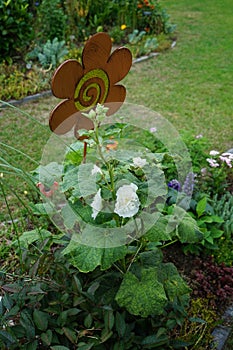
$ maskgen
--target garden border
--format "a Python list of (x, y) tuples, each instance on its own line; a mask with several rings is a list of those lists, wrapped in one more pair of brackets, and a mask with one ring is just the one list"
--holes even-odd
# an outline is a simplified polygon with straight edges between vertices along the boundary
[[(10, 100), (3, 103), (0, 102), (0, 110), (10, 106), (8, 105), (12, 105), (14, 106), (22, 104), (39, 99), (40, 98), (48, 96), (52, 96), (52, 91), (48, 90), (43, 92), (28, 96), (27, 96), (24, 98), (17, 100)], [(147, 55), (134, 59), (132, 63), (134, 64), (139, 63), (141, 62), (157, 56), (161, 53), (159, 52), (154, 52)], [(176, 45), (177, 41), (173, 41), (171, 45), (170, 49), (173, 49)]]

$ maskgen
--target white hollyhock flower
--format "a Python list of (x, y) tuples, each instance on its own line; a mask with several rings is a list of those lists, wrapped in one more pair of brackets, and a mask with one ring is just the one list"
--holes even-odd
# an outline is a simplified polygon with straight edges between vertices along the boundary
[(95, 164), (91, 172), (91, 175), (94, 175), (98, 173), (102, 174), (102, 172), (100, 168), (97, 166)]
[(93, 202), (92, 201), (91, 206), (93, 210), (92, 215), (91, 215), (94, 220), (96, 219), (96, 217), (101, 210), (103, 206), (102, 201), (101, 193), (101, 189), (100, 188), (94, 197)]
[(138, 188), (135, 184), (131, 183), (130, 185), (124, 185), (122, 186), (118, 189), (116, 194), (117, 198), (114, 211), (115, 213), (124, 218), (128, 217), (132, 217), (138, 212), (140, 204), (139, 199), (136, 193), (136, 192)]
[(141, 168), (147, 164), (147, 163), (146, 159), (142, 159), (141, 157), (136, 157), (134, 158), (133, 159), (133, 164), (135, 167), (139, 167)]

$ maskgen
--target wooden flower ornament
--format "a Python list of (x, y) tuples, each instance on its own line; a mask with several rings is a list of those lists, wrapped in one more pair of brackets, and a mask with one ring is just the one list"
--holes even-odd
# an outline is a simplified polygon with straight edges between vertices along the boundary
[(65, 134), (75, 126), (75, 133), (76, 137), (79, 129), (84, 129), (89, 130), (93, 128), (93, 124), (91, 120), (81, 114), (97, 105), (97, 103), (104, 104), (109, 103), (108, 115), (113, 114), (120, 106), (124, 102), (126, 95), (126, 90), (124, 86), (115, 84), (126, 76), (129, 71), (132, 64), (132, 56), (130, 51), (125, 47), (117, 49), (111, 54), (112, 44), (111, 39), (107, 33), (97, 33), (88, 40), (83, 50), (82, 57), (82, 65), (76, 60), (70, 59), (62, 63), (55, 72), (52, 81), (52, 91), (55, 96), (64, 100), (55, 107), (51, 113), (49, 123), (51, 130), (57, 134)]

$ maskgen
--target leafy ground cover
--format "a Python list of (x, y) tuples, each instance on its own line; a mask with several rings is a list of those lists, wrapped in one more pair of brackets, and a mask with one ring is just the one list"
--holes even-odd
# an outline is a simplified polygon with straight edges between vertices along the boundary
[[(216, 149), (223, 152), (232, 146), (231, 122), (232, 108), (230, 101), (230, 60), (227, 54), (232, 39), (224, 35), (232, 19), (231, 5), (227, 0), (225, 6), (214, 1), (202, 3), (198, 1), (190, 3), (183, 1), (176, 3), (170, 1), (165, 4), (171, 12), (174, 22), (179, 23), (177, 30), (177, 46), (154, 59), (134, 66), (124, 82), (128, 91), (128, 101), (146, 105), (159, 112), (174, 124), (183, 136), (191, 155), (195, 171), (198, 175), (198, 182), (187, 217), (172, 238), (162, 236), (165, 222), (160, 222), (160, 230), (152, 230), (145, 240), (132, 244), (126, 257), (122, 251), (94, 262), (90, 261), (84, 266), (82, 259), (78, 258), (70, 245), (65, 259), (60, 251), (69, 242), (70, 236), (61, 237), (48, 220), (38, 201), (40, 190), (32, 189), (21, 177), (20, 169), (33, 170), (37, 166), (44, 146), (50, 135), (47, 125), (49, 111), (57, 102), (55, 98), (46, 98), (21, 106), (20, 110), (9, 108), (1, 111), (1, 162), (7, 160), (11, 165), (8, 172), (1, 164), (1, 190), (7, 201), (1, 214), (1, 221), (17, 219), (21, 213), (21, 220), (11, 225), (1, 225), (1, 286), (5, 296), (2, 304), (2, 324), (8, 328), (1, 331), (1, 339), (6, 346), (25, 349), (45, 348), (58, 349), (58, 344), (70, 349), (77, 345), (79, 349), (111, 349), (170, 348), (209, 349), (211, 340), (210, 334), (223, 309), (232, 299), (232, 197), (230, 181), (232, 181), (231, 168), (223, 162), (221, 168), (211, 167), (205, 159), (210, 157), (209, 150)], [(143, 296), (143, 282), (150, 290), (159, 285), (161, 303), (168, 302), (161, 317), (150, 316), (143, 318), (151, 309), (147, 299), (144, 307), (132, 304), (132, 295), (127, 295), (127, 286), (134, 287), (139, 279), (138, 300)], [(151, 150), (166, 154), (167, 150), (151, 138), (126, 128), (125, 132), (135, 137)], [(177, 181), (170, 183), (168, 202), (164, 214), (165, 220), (173, 214), (174, 202), (178, 192)], [(172, 181), (176, 175), (171, 157), (167, 154), (162, 163), (168, 180)], [(187, 314), (185, 309), (188, 286), (192, 288), (192, 300)], [(159, 268), (168, 278), (168, 285), (163, 278), (158, 282), (154, 274)], [(133, 174), (141, 186), (143, 181), (142, 172), (137, 169)], [(80, 157), (76, 152), (69, 157), (73, 167)], [(66, 187), (68, 198), (74, 197), (73, 188)], [(113, 301), (111, 290), (112, 285), (117, 298), (118, 306)], [(179, 286), (176, 301), (173, 285)], [(207, 167), (207, 173), (201, 176), (201, 167)], [(19, 203), (19, 197), (26, 204), (23, 210)], [(210, 156), (218, 161), (221, 153)], [(152, 284), (147, 280), (145, 270), (149, 274)], [(121, 280), (125, 280), (120, 291), (118, 290)], [(126, 278), (122, 278), (122, 271), (128, 273)], [(95, 263), (101, 266), (91, 271)], [(198, 234), (202, 236), (202, 240), (196, 241)], [(224, 27), (219, 21), (224, 16)], [(13, 188), (18, 198), (7, 187)], [(33, 116), (35, 120), (30, 119), (24, 113)], [(154, 307), (158, 310), (158, 306), (152, 298)], [(178, 272), (172, 267), (171, 262), (178, 268)], [(32, 312), (31, 304), (38, 307)], [(3, 144), (14, 147), (14, 149), (6, 148)], [(23, 151), (31, 157), (26, 159)], [(9, 243), (15, 239), (14, 247)], [(77, 335), (77, 321), (80, 327)], [(216, 38), (220, 40), (216, 48)], [(128, 305), (123, 301), (128, 297)], [(192, 176), (189, 181), (192, 187)], [(105, 191), (106, 198), (110, 195)]]

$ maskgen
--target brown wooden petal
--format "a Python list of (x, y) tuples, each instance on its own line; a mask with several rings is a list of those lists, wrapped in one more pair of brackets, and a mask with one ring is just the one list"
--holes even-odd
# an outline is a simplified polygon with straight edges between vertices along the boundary
[(106, 33), (98, 33), (94, 35), (87, 41), (83, 50), (82, 57), (82, 61), (85, 71), (88, 71), (94, 69), (98, 69), (100, 68), (104, 70), (106, 66), (107, 61), (111, 52), (112, 44), (110, 36)]
[(125, 48), (119, 48), (114, 51), (109, 58), (106, 69), (105, 70), (109, 77), (111, 84), (115, 84), (121, 80), (126, 76), (130, 69), (132, 64), (132, 55), (129, 49)]
[(78, 112), (72, 100), (67, 100), (63, 101), (54, 108), (50, 114), (49, 124), (51, 131), (52, 131), (57, 134), (64, 134), (71, 130), (77, 120), (77, 116)]
[(120, 85), (116, 85), (110, 88), (108, 96), (104, 104), (106, 104), (106, 105), (109, 109), (107, 113), (107, 115), (111, 115), (113, 114), (120, 108), (124, 101), (126, 96), (126, 90), (124, 86)]
[(75, 88), (79, 80), (82, 78), (83, 74), (83, 69), (81, 65), (77, 60), (71, 59), (62, 63), (56, 70), (52, 79), (52, 91), (54, 95), (55, 96), (62, 99), (68, 98), (73, 99)]
[(76, 124), (74, 133), (76, 138), (81, 139), (85, 139), (85, 137), (79, 137), (78, 132), (78, 130), (85, 129), (85, 130), (89, 130), (94, 129), (94, 125), (92, 121), (87, 117), (84, 116), (80, 113), (79, 112)]

